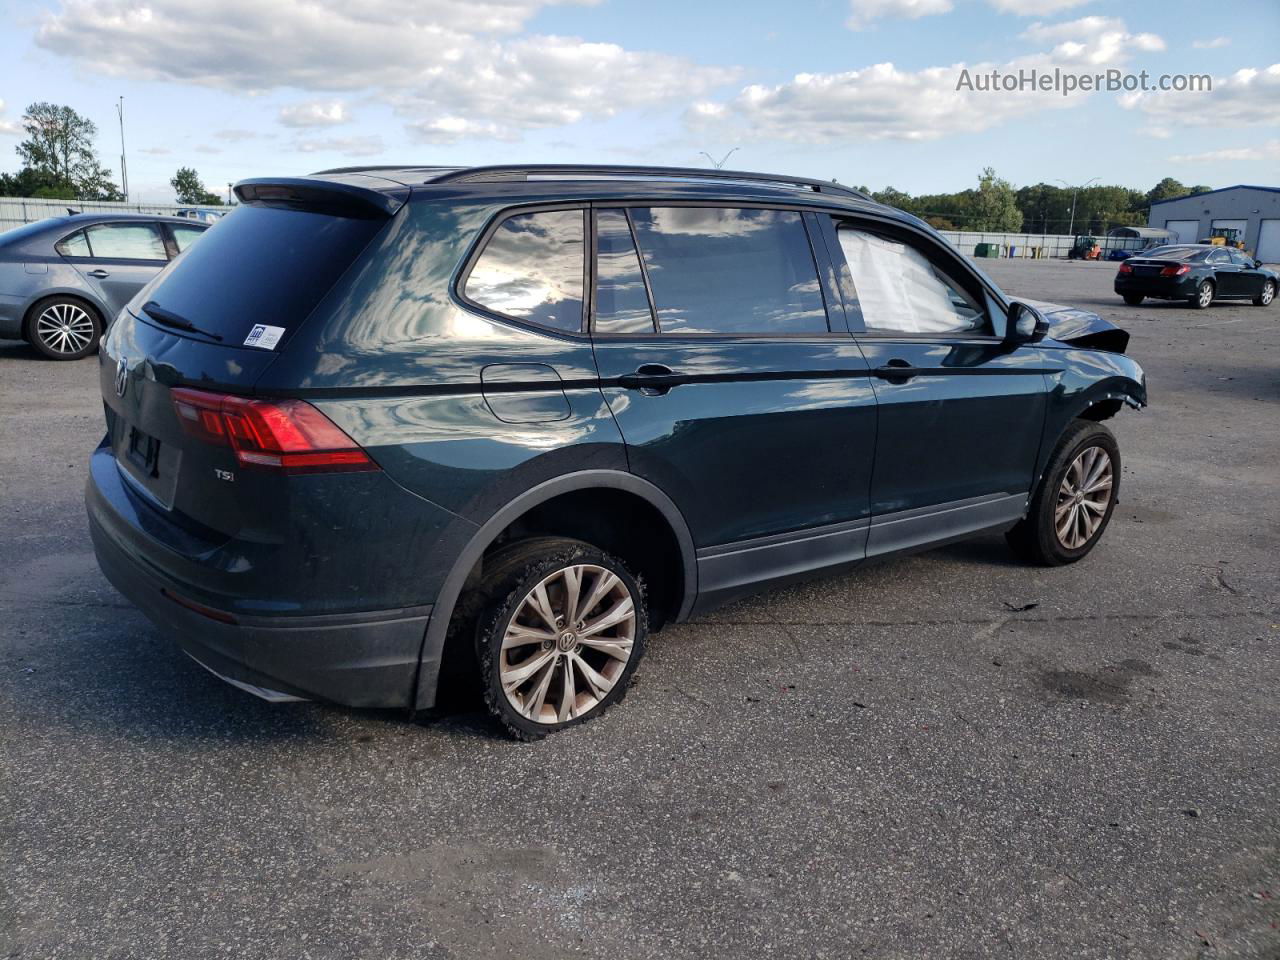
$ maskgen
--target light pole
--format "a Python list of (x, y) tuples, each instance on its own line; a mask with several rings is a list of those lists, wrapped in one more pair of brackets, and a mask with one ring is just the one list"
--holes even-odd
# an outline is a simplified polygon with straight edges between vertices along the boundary
[(1070, 216), (1069, 230), (1068, 234), (1074, 236), (1074, 218), (1076, 206), (1076, 197), (1079, 191), (1087, 187), (1091, 184), (1097, 181), (1101, 177), (1095, 177), (1085, 183), (1074, 187), (1065, 181), (1057, 178), (1055, 182), (1063, 183), (1065, 188), (1072, 190), (1072, 202)]
[(738, 150), (738, 147), (734, 147), (727, 152), (718, 162), (706, 151), (699, 151), (700, 154), (708, 159), (714, 168), (718, 170), (723, 168), (724, 164), (732, 154)]
[(228, 206), (232, 205), (233, 199), (232, 183), (228, 182), (227, 185), (227, 200)]
[(129, 194), (125, 145), (123, 121), (123, 96), (118, 96), (117, 110), (119, 123), (121, 144), (121, 163), (122, 191), (125, 201), (128, 201)]

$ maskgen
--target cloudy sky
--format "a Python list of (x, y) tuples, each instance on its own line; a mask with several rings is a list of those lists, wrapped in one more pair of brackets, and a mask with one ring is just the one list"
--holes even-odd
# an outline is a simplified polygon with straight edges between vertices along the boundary
[[(97, 121), (102, 160), (119, 170), (115, 98), (124, 95), (130, 180), (135, 200), (171, 201), (168, 181), (178, 166), (194, 166), (211, 189), (245, 177), (306, 172), (332, 166), (385, 163), (598, 162), (698, 165), (737, 147), (729, 166), (822, 177), (915, 193), (962, 189), (988, 164), (1017, 184), (1046, 180), (1118, 182), (1145, 189), (1167, 174), (1192, 184), (1280, 183), (1280, 4), (1273, 0), (1106, 3), (1088, 0), (797, 0), (785, 3), (654, 0), (450, 0), (3, 0), (0, 11), (0, 170), (16, 170), (21, 111), (33, 100), (64, 102)], [(1057, 68), (1079, 74), (1106, 71), (1211, 74), (1213, 92), (1135, 94), (956, 91), (961, 73)]]

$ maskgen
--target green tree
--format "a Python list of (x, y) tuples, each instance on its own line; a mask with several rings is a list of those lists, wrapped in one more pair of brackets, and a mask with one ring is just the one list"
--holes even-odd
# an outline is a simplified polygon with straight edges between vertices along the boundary
[(67, 106), (37, 101), (28, 107), (21, 121), (27, 136), (16, 148), (25, 168), (19, 175), (28, 171), (43, 183), (35, 192), (45, 195), (95, 200), (117, 200), (123, 198), (108, 172), (99, 162), (93, 144), (98, 130), (94, 123)]
[(219, 196), (207, 190), (195, 170), (187, 167), (181, 167), (175, 174), (170, 183), (175, 191), (178, 202), (202, 205), (222, 205), (222, 201)]
[(1154, 188), (1146, 193), (1145, 199), (1148, 207), (1153, 202), (1176, 198), (1189, 195), (1192, 191), (1174, 178), (1167, 177), (1158, 182)]
[(1023, 215), (1018, 206), (1015, 192), (1008, 181), (998, 178), (993, 168), (987, 166), (980, 175), (978, 190), (972, 194), (970, 206), (973, 217), (967, 229), (997, 232), (1017, 232), (1022, 228)]

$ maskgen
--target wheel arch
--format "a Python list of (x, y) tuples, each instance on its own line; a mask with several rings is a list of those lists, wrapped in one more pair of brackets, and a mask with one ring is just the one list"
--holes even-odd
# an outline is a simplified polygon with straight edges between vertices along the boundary
[(680, 594), (669, 620), (676, 623), (688, 617), (697, 595), (697, 568), (694, 544), (686, 522), (675, 503), (656, 486), (634, 475), (614, 470), (586, 470), (564, 475), (545, 481), (526, 491), (498, 510), (476, 530), (453, 562), (437, 594), (424, 638), (413, 698), (415, 708), (424, 709), (435, 704), (441, 665), (452, 620), (466, 586), (488, 551), (498, 543), (503, 534), (524, 518), (531, 516), (541, 507), (567, 495), (612, 492), (635, 498), (648, 506), (664, 520), (679, 556), (681, 567), (678, 579)]

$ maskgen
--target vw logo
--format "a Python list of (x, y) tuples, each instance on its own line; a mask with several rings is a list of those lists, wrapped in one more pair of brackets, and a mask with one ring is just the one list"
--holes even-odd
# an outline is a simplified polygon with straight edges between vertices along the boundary
[(114, 386), (117, 397), (123, 397), (128, 387), (128, 358), (122, 355), (119, 359), (117, 363)]

